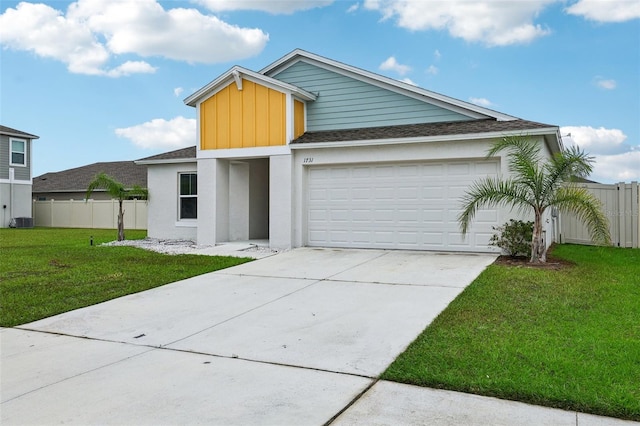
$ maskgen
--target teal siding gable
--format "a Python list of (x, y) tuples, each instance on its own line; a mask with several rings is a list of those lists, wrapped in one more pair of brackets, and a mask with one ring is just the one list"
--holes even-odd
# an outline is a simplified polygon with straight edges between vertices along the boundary
[(311, 64), (304, 61), (300, 61), (272, 77), (318, 95), (316, 101), (307, 103), (307, 131), (334, 130), (396, 125), (470, 120), (471, 118), (462, 114), (350, 77)]

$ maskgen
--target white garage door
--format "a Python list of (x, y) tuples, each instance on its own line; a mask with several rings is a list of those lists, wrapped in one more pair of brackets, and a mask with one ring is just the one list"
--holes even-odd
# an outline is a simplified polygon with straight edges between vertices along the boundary
[(307, 242), (309, 246), (410, 249), (423, 250), (495, 251), (487, 245), (499, 218), (497, 209), (487, 209), (478, 211), (466, 238), (462, 238), (456, 218), (460, 211), (460, 199), (475, 179), (498, 173), (498, 162), (491, 160), (469, 160), (462, 161), (348, 165), (332, 166), (316, 166), (308, 168), (307, 229)]

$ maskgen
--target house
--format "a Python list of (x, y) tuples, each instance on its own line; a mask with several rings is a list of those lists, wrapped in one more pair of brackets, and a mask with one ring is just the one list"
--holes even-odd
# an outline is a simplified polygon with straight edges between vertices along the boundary
[[(84, 200), (86, 196), (86, 191), (90, 183), (97, 174), (103, 172), (130, 188), (137, 185), (143, 188), (147, 188), (147, 166), (137, 164), (133, 161), (116, 161), (114, 162), (101, 162), (57, 172), (46, 173), (33, 179), (32, 198), (37, 201), (60, 200)], [(105, 189), (99, 188), (92, 192), (91, 198), (98, 200), (107, 200), (112, 198)]]
[[(502, 157), (484, 158), (492, 142), (507, 135), (527, 135), (537, 140), (547, 157), (562, 149), (558, 126), (529, 121), (435, 93), (302, 50), (295, 50), (257, 72), (236, 65), (185, 99), (185, 103), (197, 110), (197, 135), (196, 148), (140, 160), (149, 167), (149, 236), (164, 238), (180, 237), (196, 239), (198, 244), (208, 245), (231, 241), (267, 239), (272, 248), (308, 246), (490, 252), (497, 249), (488, 245), (494, 226), (501, 225), (516, 214), (508, 208), (481, 209), (466, 236), (462, 237), (456, 218), (460, 210), (460, 198), (478, 177), (510, 174)], [(554, 218), (549, 216), (546, 225), (547, 245), (553, 240)]]
[(32, 141), (39, 138), (38, 136), (8, 127), (0, 125), (0, 207), (2, 211), (0, 218), (0, 227), (31, 226), (32, 208), (31, 198), (32, 182)]

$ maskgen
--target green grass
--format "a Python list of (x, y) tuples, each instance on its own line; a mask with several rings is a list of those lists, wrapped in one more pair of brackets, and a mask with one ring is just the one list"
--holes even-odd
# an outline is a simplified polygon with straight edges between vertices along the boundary
[(575, 266), (560, 270), (547, 270), (491, 265), (434, 321), (382, 375), (382, 379), (523, 401), (530, 403), (640, 421), (640, 250), (583, 246), (562, 245), (555, 248), (553, 256), (575, 262)]
[[(251, 259), (230, 257), (217, 257), (193, 255), (165, 255), (133, 247), (119, 246), (100, 246), (101, 243), (116, 240), (117, 230), (36, 228), (36, 229), (0, 229), (0, 327), (10, 327), (129, 294), (145, 290), (183, 279), (243, 263)], [(139, 239), (146, 237), (146, 231), (126, 230), (127, 239)], [(90, 239), (93, 235), (94, 246), (90, 246)]]

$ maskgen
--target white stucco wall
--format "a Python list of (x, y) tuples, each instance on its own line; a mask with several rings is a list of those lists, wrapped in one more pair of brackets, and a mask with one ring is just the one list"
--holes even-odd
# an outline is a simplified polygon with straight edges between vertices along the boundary
[(8, 227), (10, 222), (11, 218), (24, 217), (32, 218), (32, 186), (30, 181), (14, 181), (12, 184), (8, 183), (0, 183), (0, 227)]
[[(174, 239), (186, 239), (195, 241), (197, 236), (197, 220), (179, 220), (179, 213), (178, 190), (179, 186), (178, 173), (196, 172), (197, 168), (196, 162), (191, 163), (165, 164), (148, 165), (148, 185), (149, 195), (148, 206), (147, 233), (149, 238)], [(200, 175), (198, 181), (198, 205), (200, 205)]]

